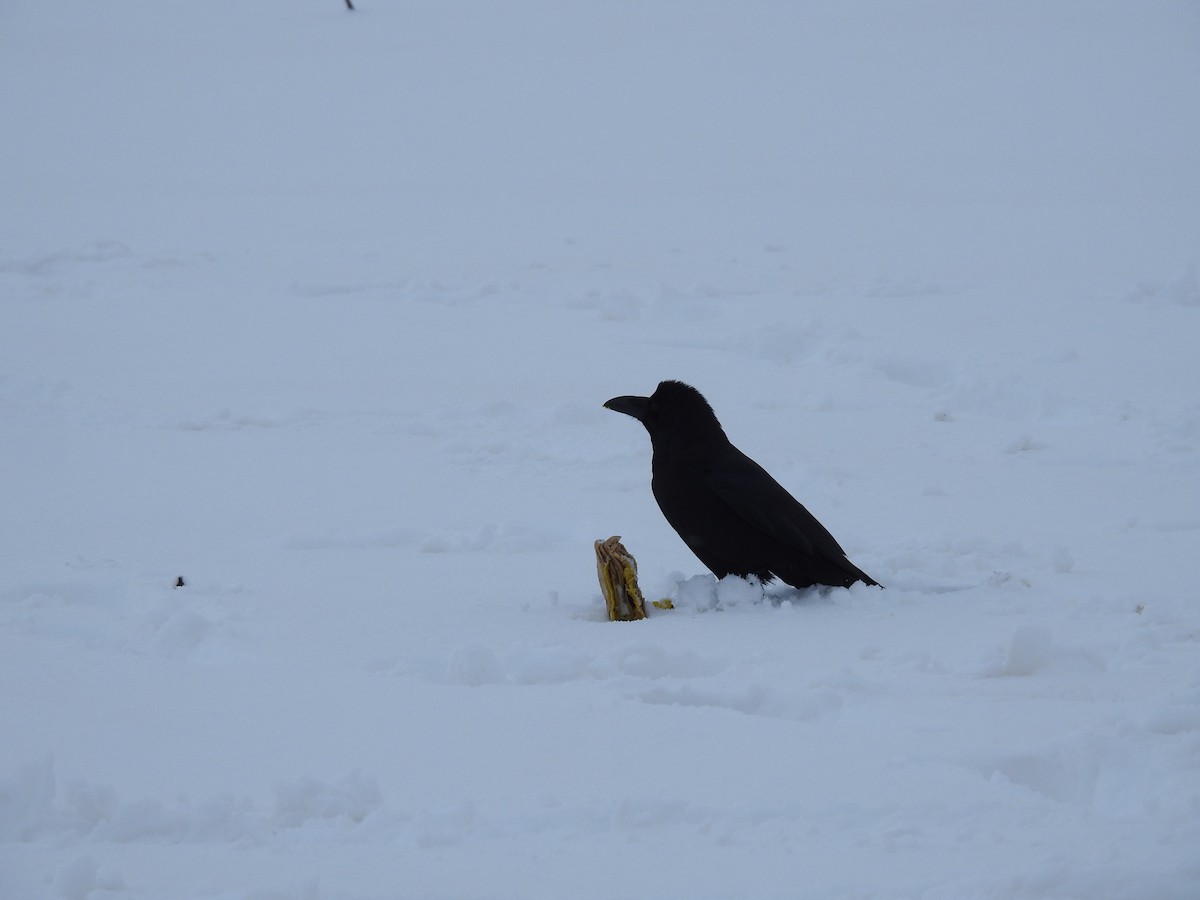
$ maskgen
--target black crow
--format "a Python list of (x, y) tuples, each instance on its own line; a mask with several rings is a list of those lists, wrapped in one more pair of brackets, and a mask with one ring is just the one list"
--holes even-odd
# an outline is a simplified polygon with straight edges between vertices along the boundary
[(776, 577), (799, 589), (815, 585), (848, 586), (856, 582), (878, 584), (846, 558), (845, 552), (825, 527), (758, 464), (735, 447), (728, 439), (708, 402), (695, 388), (678, 381), (662, 381), (651, 397), (623, 396), (607, 400), (604, 407), (637, 418), (649, 432), (652, 444), (652, 491), (666, 519), (695, 554), (717, 577), (754, 575), (765, 583)]

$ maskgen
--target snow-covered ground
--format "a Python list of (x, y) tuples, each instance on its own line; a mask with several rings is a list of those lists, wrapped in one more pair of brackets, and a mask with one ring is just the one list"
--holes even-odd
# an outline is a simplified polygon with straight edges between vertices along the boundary
[[(359, 1), (353, 14), (338, 0), (8, 0), (0, 10), (0, 890), (2, 900), (398, 900), (402, 898), (1195, 898), (1200, 896), (1200, 288), (1200, 10), (1195, 3), (1015, 2)], [(885, 589), (758, 592), (711, 579), (661, 517), (649, 490), (650, 444), (638, 423), (600, 408), (611, 395), (650, 392), (661, 378), (687, 379), (708, 396), (732, 439), (797, 494)], [(591, 542), (618, 533), (638, 559), (645, 593), (677, 604), (638, 624), (604, 622)]]

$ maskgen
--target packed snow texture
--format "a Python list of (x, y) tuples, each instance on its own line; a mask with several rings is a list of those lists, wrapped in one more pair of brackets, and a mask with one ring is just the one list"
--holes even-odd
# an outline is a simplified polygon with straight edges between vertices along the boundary
[[(1200, 257), (1200, 8), (1191, 2), (550, 2), (289, 0), (8, 0), (0, 11), (0, 554), (0, 896), (7, 900), (383, 900), (439, 898), (1197, 898), (1200, 893)], [(600, 408), (609, 396), (650, 392), (661, 378), (686, 379), (708, 396), (732, 440), (794, 492), (885, 589), (794, 590), (711, 578), (662, 519), (649, 490), (650, 444), (638, 423)], [(646, 597), (675, 603), (640, 623), (605, 622), (591, 543), (618, 533), (637, 558)]]

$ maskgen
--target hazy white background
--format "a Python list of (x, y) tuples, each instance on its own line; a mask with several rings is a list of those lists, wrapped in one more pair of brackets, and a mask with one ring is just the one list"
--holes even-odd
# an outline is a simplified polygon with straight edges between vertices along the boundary
[[(509, 898), (1195, 898), (1200, 887), (1200, 609), (1193, 571), (1200, 546), (1200, 10), (1192, 3), (385, 2), (180, 0), (9, 0), (0, 16), (0, 896), (15, 900)], [(651, 392), (660, 378), (685, 378), (709, 397), (732, 439), (803, 500), (886, 590), (759, 593), (712, 580), (661, 518), (649, 491), (650, 446), (640, 426), (599, 406), (614, 394)], [(672, 596), (678, 608), (633, 625), (603, 622), (591, 541), (621, 533), (652, 597)]]

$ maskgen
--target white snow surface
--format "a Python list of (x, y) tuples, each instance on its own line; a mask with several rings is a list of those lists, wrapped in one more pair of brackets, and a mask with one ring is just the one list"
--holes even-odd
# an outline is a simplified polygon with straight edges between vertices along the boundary
[[(399, 900), (403, 898), (1178, 898), (1200, 898), (1200, 171), (1200, 7), (1192, 2), (811, 2), (360, 0), (352, 13), (338, 0), (7, 0), (0, 9), (0, 890), (2, 900)], [(600, 407), (612, 395), (650, 392), (661, 378), (686, 379), (708, 396), (731, 438), (811, 508), (883, 589), (796, 590), (714, 581), (662, 519), (649, 490), (650, 444), (638, 423)], [(676, 601), (639, 624), (605, 622), (591, 542), (618, 533), (637, 558), (646, 595)]]

